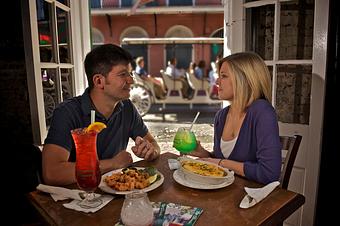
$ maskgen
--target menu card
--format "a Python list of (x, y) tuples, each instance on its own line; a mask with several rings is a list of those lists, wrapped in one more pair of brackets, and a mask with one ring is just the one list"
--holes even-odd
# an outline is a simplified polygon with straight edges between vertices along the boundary
[[(154, 215), (154, 219), (153, 226), (193, 226), (196, 222), (199, 216), (202, 214), (203, 210), (202, 208), (186, 206), (179, 204), (163, 202), (151, 202), (153, 207)], [(124, 226), (124, 224), (120, 221), (115, 224), (115, 226)]]

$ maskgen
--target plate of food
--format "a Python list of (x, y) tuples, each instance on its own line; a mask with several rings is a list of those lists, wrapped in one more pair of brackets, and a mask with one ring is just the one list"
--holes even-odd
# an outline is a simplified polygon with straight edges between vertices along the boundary
[(234, 177), (230, 178), (230, 180), (225, 181), (219, 184), (214, 184), (200, 183), (196, 181), (186, 178), (182, 171), (178, 169), (174, 171), (173, 176), (174, 180), (178, 183), (182, 185), (190, 188), (207, 190), (212, 189), (218, 189), (229, 186), (230, 185), (234, 182)]
[(221, 184), (231, 180), (234, 176), (234, 172), (228, 169), (222, 167), (213, 163), (199, 160), (182, 157), (183, 158), (179, 158), (180, 166), (180, 168), (179, 168), (182, 172), (185, 178), (199, 183), (208, 184)]
[(102, 191), (113, 194), (124, 195), (132, 192), (138, 190), (142, 191), (147, 192), (151, 191), (162, 185), (163, 181), (164, 181), (164, 177), (156, 168), (152, 167), (128, 167), (125, 168), (114, 170), (102, 175), (101, 181), (99, 187)]
[(228, 186), (234, 182), (234, 172), (228, 169), (224, 168), (212, 163), (194, 159), (183, 157), (179, 158), (180, 165), (179, 169), (174, 172), (173, 176), (175, 181), (180, 184), (189, 187), (199, 189), (216, 189)]

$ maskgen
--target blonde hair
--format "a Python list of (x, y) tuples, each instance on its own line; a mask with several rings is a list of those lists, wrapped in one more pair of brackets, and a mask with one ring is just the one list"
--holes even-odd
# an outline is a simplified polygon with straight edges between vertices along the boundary
[(137, 57), (136, 60), (135, 60), (137, 65), (139, 65), (143, 60), (144, 62), (144, 60), (143, 56), (139, 56), (141, 57)]
[(228, 56), (222, 59), (218, 63), (218, 72), (225, 61), (228, 64), (230, 72), (234, 75), (233, 83), (234, 97), (232, 102), (233, 108), (243, 111), (254, 101), (261, 98), (271, 102), (271, 83), (270, 74), (268, 68), (262, 59), (259, 55), (253, 52), (240, 52)]

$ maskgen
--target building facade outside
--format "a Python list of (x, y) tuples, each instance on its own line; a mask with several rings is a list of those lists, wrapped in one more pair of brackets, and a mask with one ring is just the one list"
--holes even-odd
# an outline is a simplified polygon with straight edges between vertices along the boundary
[[(200, 0), (180, 1), (162, 0), (150, 1), (146, 4), (141, 5), (132, 13), (133, 1), (127, 0), (113, 0), (99, 2), (91, 1), (91, 18), (93, 45), (108, 43), (121, 44), (123, 38), (152, 38), (175, 37), (223, 37), (223, 6), (220, 0)], [(188, 69), (190, 62), (198, 62), (203, 59), (207, 64), (214, 60), (218, 54), (222, 54), (223, 46), (219, 44), (200, 44), (152, 45), (140, 44), (138, 45), (122, 45), (126, 49), (135, 57), (143, 56), (146, 62), (146, 68), (149, 73), (156, 76), (160, 76), (160, 70), (166, 68), (168, 60), (173, 57), (177, 58), (177, 66), (180, 68)], [(206, 67), (206, 75), (210, 68)]]

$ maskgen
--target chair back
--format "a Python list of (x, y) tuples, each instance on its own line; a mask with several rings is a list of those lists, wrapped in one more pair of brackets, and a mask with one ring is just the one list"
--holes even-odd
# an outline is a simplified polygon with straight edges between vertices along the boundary
[(296, 135), (292, 136), (280, 136), (280, 140), (282, 144), (282, 156), (283, 154), (282, 160), (282, 164), (283, 164), (281, 173), (280, 182), (280, 187), (287, 189), (288, 187), (291, 174), (299, 147), (302, 139), (302, 135)]
[(170, 95), (173, 90), (178, 91), (180, 97), (182, 98), (183, 95), (182, 94), (181, 90), (183, 86), (181, 81), (177, 80), (174, 79), (169, 76), (171, 75), (166, 74), (166, 72), (165, 71), (161, 69), (160, 72), (161, 74), (166, 87), (167, 87), (168, 91), (167, 96), (171, 96)]
[(192, 73), (188, 73), (189, 76), (188, 76), (194, 87), (194, 89), (199, 90), (203, 90), (207, 92), (207, 94), (210, 86), (210, 85), (208, 80), (203, 79), (199, 79)]

